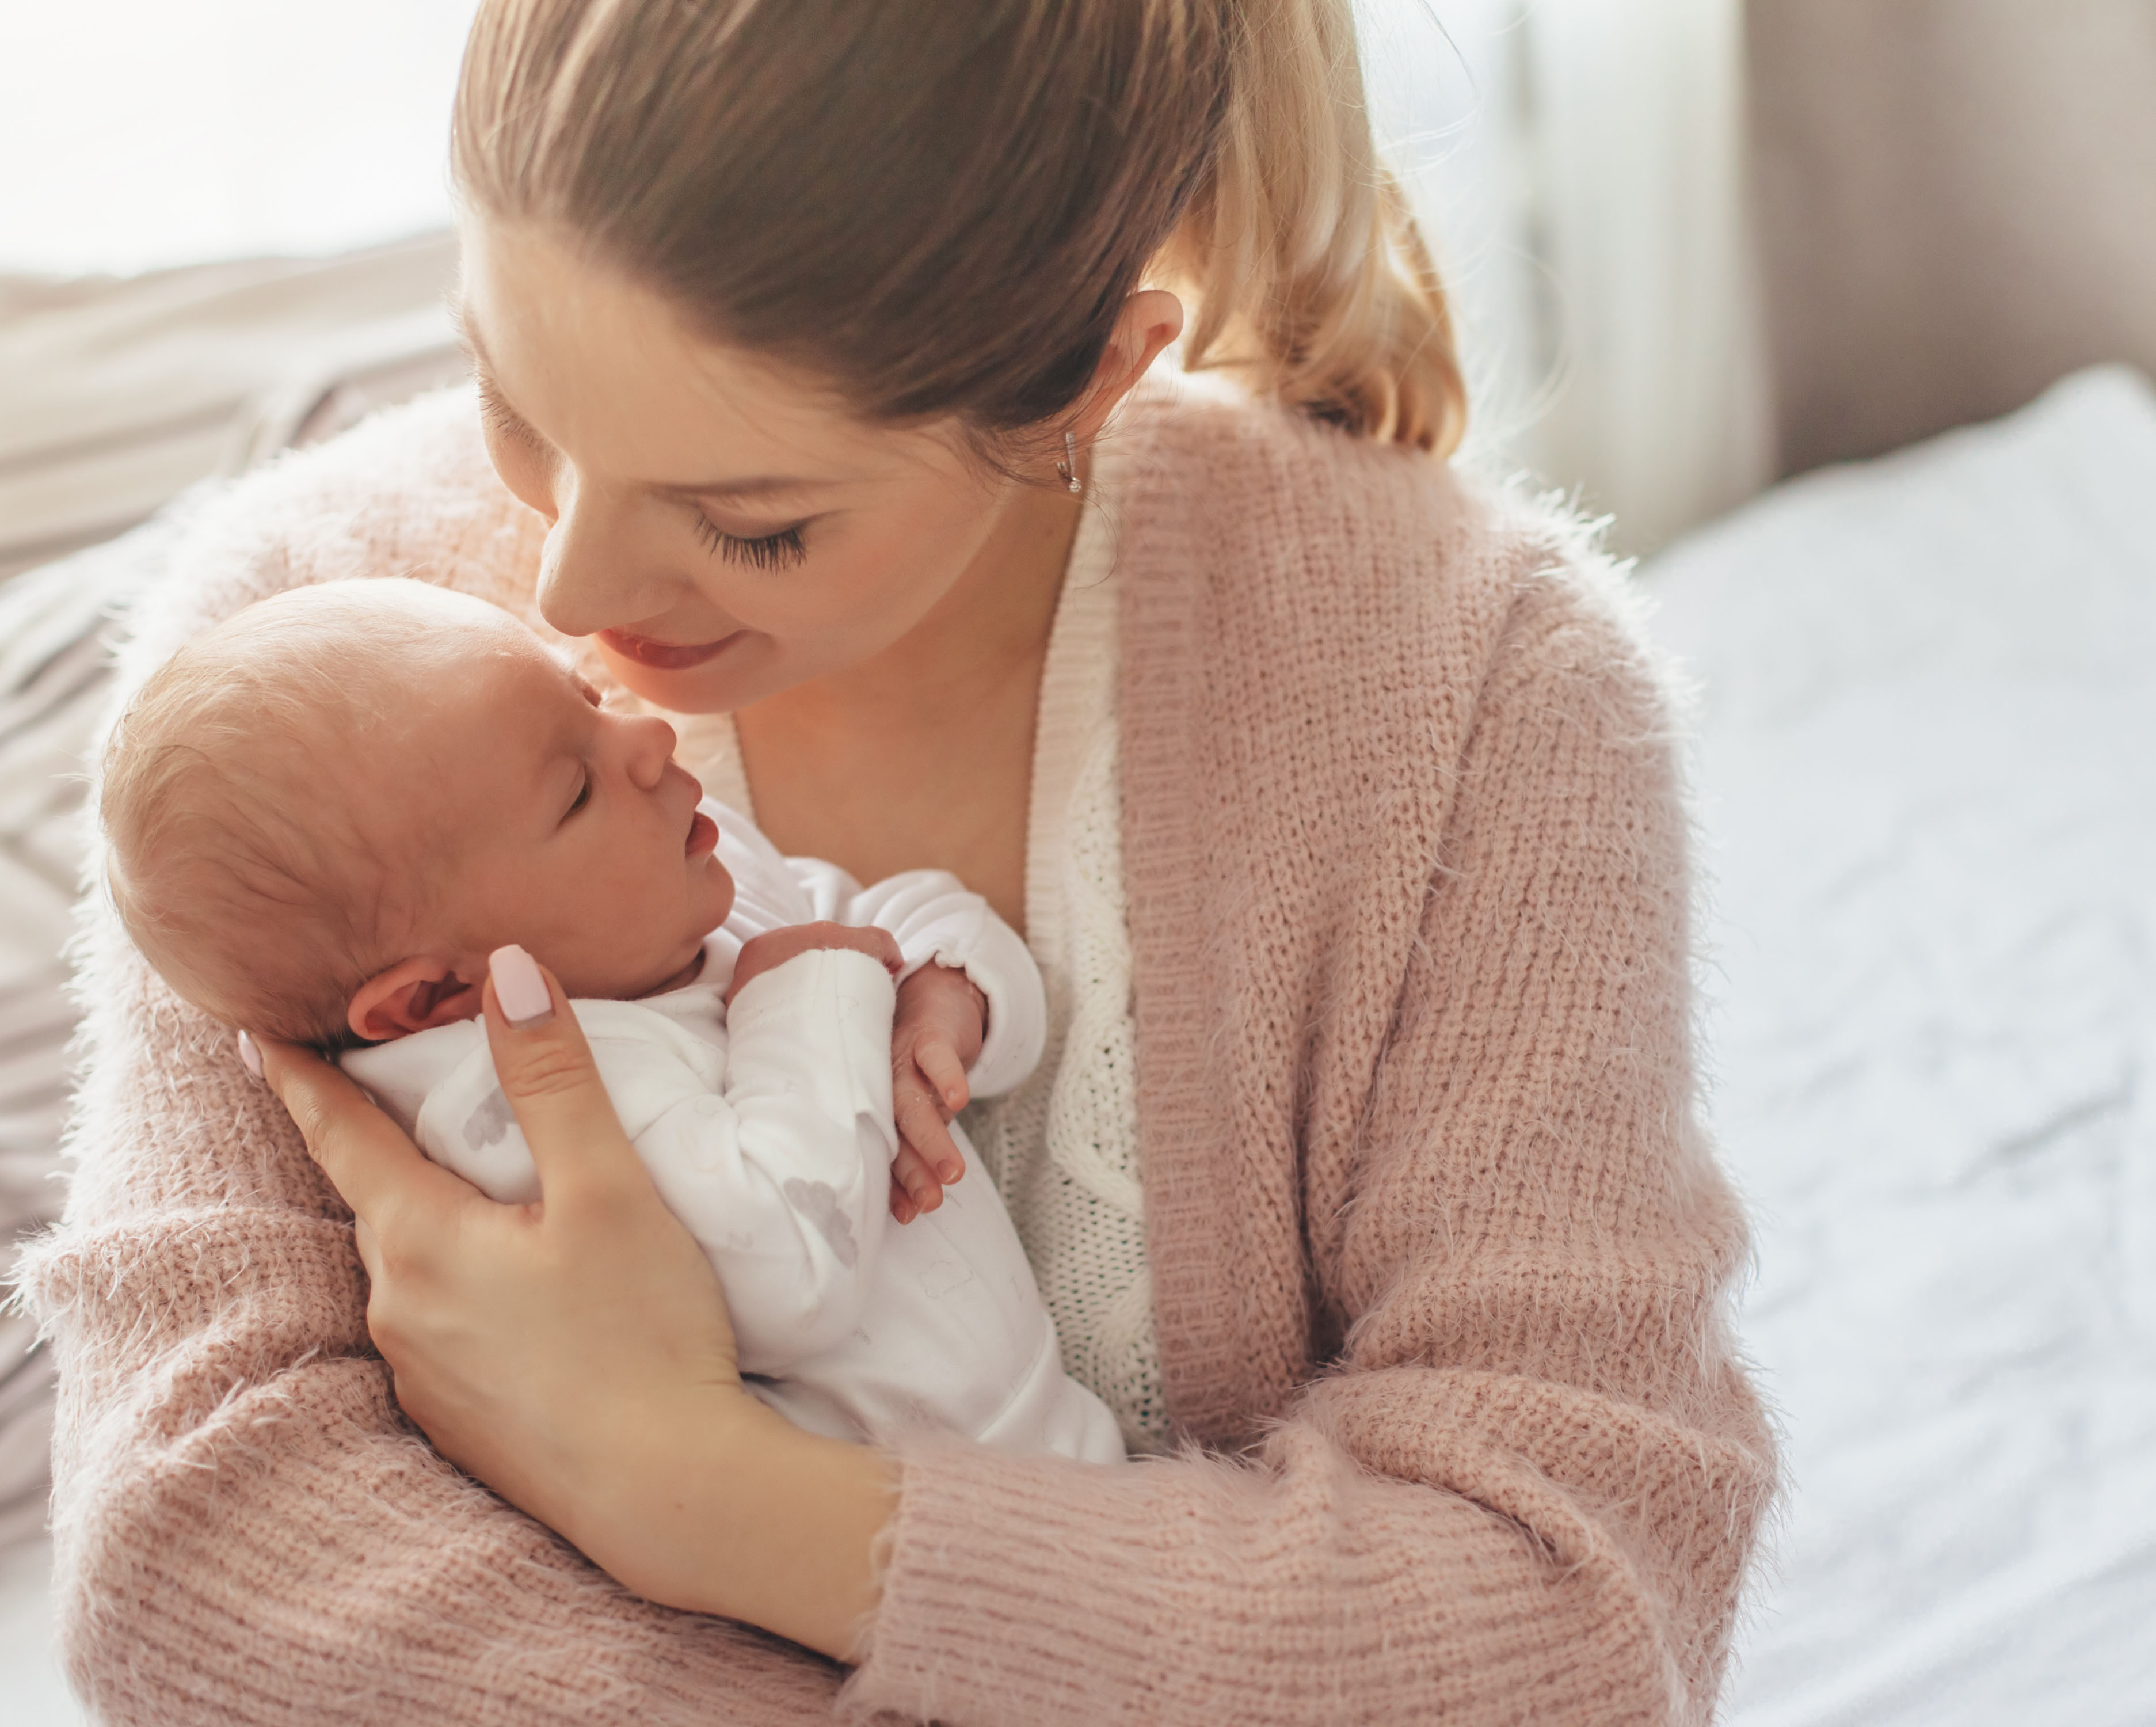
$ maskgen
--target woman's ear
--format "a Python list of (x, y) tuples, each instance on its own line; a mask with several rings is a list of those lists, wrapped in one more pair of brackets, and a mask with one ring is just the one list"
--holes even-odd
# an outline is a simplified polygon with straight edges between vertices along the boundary
[(1180, 336), (1184, 324), (1184, 309), (1178, 297), (1165, 289), (1142, 289), (1127, 296), (1078, 414), (1070, 427), (1078, 443), (1088, 443), (1096, 435), (1114, 409), (1139, 381), (1161, 352)]
[(354, 993), (348, 1008), (347, 1022), (357, 1036), (372, 1043), (389, 1041), (413, 1032), (475, 1017), (480, 1012), (483, 968), (472, 966), (473, 978), (464, 978), (450, 962), (432, 957), (409, 958), (367, 981)]

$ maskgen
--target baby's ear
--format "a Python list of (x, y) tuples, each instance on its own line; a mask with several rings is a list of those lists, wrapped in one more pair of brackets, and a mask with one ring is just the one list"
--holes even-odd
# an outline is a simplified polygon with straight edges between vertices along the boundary
[(348, 1008), (347, 1022), (357, 1036), (370, 1042), (387, 1041), (417, 1031), (477, 1016), (481, 1009), (480, 970), (473, 966), (474, 978), (465, 979), (449, 961), (431, 957), (408, 959), (369, 979), (354, 993)]

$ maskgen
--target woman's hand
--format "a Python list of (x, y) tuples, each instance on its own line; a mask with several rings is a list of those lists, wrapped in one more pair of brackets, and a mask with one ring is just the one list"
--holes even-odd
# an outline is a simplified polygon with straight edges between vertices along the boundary
[[(891, 1471), (876, 1452), (797, 1431), (742, 1389), (722, 1290), (701, 1249), (663, 1204), (622, 1129), (559, 986), (518, 949), (502, 949), (484, 996), (485, 1020), (498, 1075), (531, 1150), (543, 1196), (530, 1205), (500, 1206), (426, 1158), (341, 1072), (305, 1050), (262, 1043), (264, 1078), (289, 1108), (318, 1162), (354, 1212), (357, 1245), (372, 1282), (367, 1320), (403, 1408), (445, 1457), (562, 1534), (634, 1591), (668, 1605), (741, 1618), (847, 1659), (875, 1601), (870, 1549), (896, 1503)], [(503, 1017), (501, 993), (518, 1010), (517, 1029)]]
[(979, 1054), (986, 1036), (988, 1005), (984, 995), (962, 971), (930, 964), (916, 972), (900, 987), (894, 1025), (892, 1058), (894, 1114), (901, 1144), (892, 1168), (891, 1213), (901, 1225), (941, 1205), (943, 1187), (963, 1178), (965, 1163), (947, 1124), (971, 1097), (967, 1073)]

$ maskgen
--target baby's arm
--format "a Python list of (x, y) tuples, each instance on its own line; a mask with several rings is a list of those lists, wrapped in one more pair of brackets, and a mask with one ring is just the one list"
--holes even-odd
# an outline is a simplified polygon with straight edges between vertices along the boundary
[(966, 1077), (970, 1097), (995, 1097), (1015, 1088), (1029, 1077), (1040, 1059), (1046, 1036), (1046, 1002), (1040, 972), (1023, 940), (987, 903), (947, 871), (921, 870), (901, 872), (864, 890), (844, 871), (817, 859), (787, 860), (821, 918), (850, 926), (882, 928), (896, 938), (905, 963), (899, 974), (901, 984), (931, 963), (962, 972), (984, 999), (980, 1049), (969, 1061)]
[(1017, 1087), (1038, 1065), (1045, 1040), (1046, 1010), (1040, 974), (1023, 941), (985, 902), (946, 871), (905, 871), (864, 891), (843, 870), (816, 860), (793, 859), (788, 864), (820, 916), (890, 930), (906, 959), (892, 1051), (895, 1117), (902, 1144), (892, 1178), (891, 1210), (901, 1223), (941, 1203), (941, 1183), (957, 1180), (965, 1166), (947, 1123), (973, 1096), (993, 1096)]
[[(896, 1139), (891, 1123), (890, 1052), (894, 997), (891, 969), (877, 954), (832, 948), (798, 949), (741, 977), (732, 992), (726, 1057), (700, 1037), (654, 1022), (649, 1010), (633, 1004), (587, 1001), (575, 1005), (608, 1095), (664, 1200), (692, 1232), (721, 1276), (747, 1370), (773, 1374), (839, 1341), (855, 1327), (880, 1239)], [(485, 1041), (470, 1026), (470, 1049), (429, 1096), (414, 1128), (429, 1155), (504, 1204), (538, 1199), (538, 1180), (521, 1129), (504, 1103)], [(849, 943), (890, 942), (880, 932), (837, 931)], [(400, 1045), (368, 1053), (390, 1059)]]
[(742, 946), (724, 1000), (730, 1005), (748, 982), (803, 953), (820, 949), (858, 951), (878, 961), (896, 979), (903, 970), (903, 960), (897, 943), (889, 932), (878, 927), (855, 928), (829, 921), (784, 926), (749, 938)]
[[(678, 1096), (632, 1136), (663, 1197), (704, 1246), (722, 1278), (746, 1371), (775, 1375), (842, 1340), (858, 1324), (884, 1226), (889, 1166), (894, 1153), (888, 1056), (893, 1000), (890, 969), (879, 955), (822, 939), (737, 978), (730, 994), (726, 1072), (722, 1092)], [(603, 1074), (609, 1063), (603, 1046), (595, 1043)]]

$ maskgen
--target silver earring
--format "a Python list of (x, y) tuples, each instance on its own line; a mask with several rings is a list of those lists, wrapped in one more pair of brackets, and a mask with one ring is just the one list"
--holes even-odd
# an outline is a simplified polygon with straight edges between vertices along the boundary
[(1066, 429), (1064, 439), (1065, 457), (1056, 464), (1056, 473), (1065, 483), (1069, 492), (1080, 495), (1083, 489), (1077, 470), (1077, 459), (1073, 433)]

